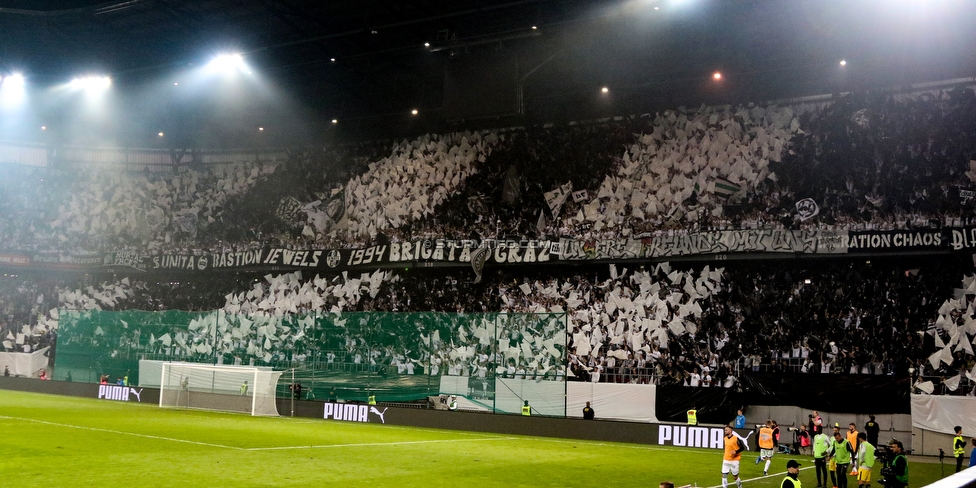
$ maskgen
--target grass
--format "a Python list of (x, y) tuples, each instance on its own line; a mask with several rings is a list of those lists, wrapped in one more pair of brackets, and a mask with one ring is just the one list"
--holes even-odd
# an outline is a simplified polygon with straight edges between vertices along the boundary
[[(0, 457), (0, 479), (3, 486), (73, 487), (78, 486), (201, 487), (229, 486), (238, 487), (309, 486), (337, 483), (376, 487), (414, 487), (444, 485), (476, 488), (497, 486), (556, 487), (654, 486), (663, 480), (706, 487), (720, 485), (721, 453), (717, 450), (672, 448), (400, 427), (308, 419), (266, 418), (188, 410), (160, 409), (155, 406), (0, 390), (0, 430), (3, 447)], [(743, 457), (742, 474), (748, 488), (779, 487), (787, 458), (775, 458), (771, 477), (764, 477), (749, 455)], [(939, 478), (939, 464), (911, 462), (912, 486), (921, 486)], [(800, 478), (805, 486), (816, 486), (813, 469), (804, 469)], [(800, 459), (806, 468), (813, 463)]]

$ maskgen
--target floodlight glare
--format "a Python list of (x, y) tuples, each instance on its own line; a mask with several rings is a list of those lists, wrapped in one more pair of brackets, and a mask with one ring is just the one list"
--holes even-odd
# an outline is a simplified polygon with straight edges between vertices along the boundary
[(21, 105), (26, 98), (25, 80), (22, 74), (15, 73), (10, 75), (0, 78), (0, 108), (5, 109), (12, 109)]
[(412, 111), (411, 109), (411, 114), (414, 115), (418, 115), (419, 111), (417, 109), (413, 109)]
[(602, 87), (601, 90), (602, 93), (607, 93), (609, 92), (609, 88), (607, 87)]
[(25, 82), (24, 76), (19, 73), (15, 73), (2, 78), (2, 84), (6, 86), (23, 86)]
[(332, 119), (332, 124), (337, 124), (338, 122), (338, 120), (336, 119)]
[(230, 74), (239, 71), (248, 71), (241, 54), (237, 53), (233, 54), (221, 54), (212, 59), (208, 64), (207, 67), (213, 71)]
[(713, 75), (713, 79), (716, 80), (721, 80), (722, 76), (723, 75), (719, 72), (715, 72)]
[(839, 62), (840, 66), (846, 66), (847, 63), (846, 60), (842, 60)]
[(86, 76), (73, 79), (68, 86), (74, 89), (83, 90), (87, 92), (95, 92), (107, 89), (111, 86), (111, 78), (104, 76)]

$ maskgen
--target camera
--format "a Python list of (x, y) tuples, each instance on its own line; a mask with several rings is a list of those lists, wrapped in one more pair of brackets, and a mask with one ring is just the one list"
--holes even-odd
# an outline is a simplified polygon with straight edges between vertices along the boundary
[(876, 450), (875, 454), (876, 462), (881, 464), (880, 477), (877, 481), (880, 485), (887, 487), (894, 486), (891, 479), (888, 478), (894, 478), (894, 471), (892, 468), (891, 463), (893, 459), (893, 454), (888, 446), (879, 446)]
[(789, 426), (788, 431), (793, 432), (798, 432), (799, 430), (799, 428), (794, 427), (790, 427)]

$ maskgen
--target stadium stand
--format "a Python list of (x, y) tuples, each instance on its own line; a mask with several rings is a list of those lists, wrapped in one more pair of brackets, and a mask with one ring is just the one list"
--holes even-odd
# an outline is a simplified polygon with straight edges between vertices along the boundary
[[(192, 311), (240, 317), (325, 316), (359, 312), (565, 314), (563, 336), (543, 327), (509, 341), (525, 353), (500, 357), (480, 347), (478, 324), (439, 324), (440, 340), (431, 339), (432, 330), (409, 330), (426, 338), (425, 346), (372, 347), (373, 337), (353, 328), (328, 350), (397, 374), (478, 375), (524, 378), (558, 378), (565, 362), (570, 380), (735, 388), (742, 371), (912, 376), (916, 392), (974, 395), (973, 262), (963, 251), (976, 197), (976, 97), (970, 85), (934, 91), (857, 93), (823, 100), (779, 104), (681, 108), (653, 114), (576, 124), (421, 136), (415, 139), (292, 153), (287, 160), (177, 168), (171, 173), (2, 166), (0, 252), (13, 256), (26, 252), (39, 265), (4, 281), (2, 327), (5, 351), (54, 345), (59, 311)], [(314, 262), (349, 256), (338, 251), (421, 242), (416, 252), (435, 252), (427, 243), (442, 239), (560, 242), (616, 240), (637, 251), (602, 255), (591, 246), (574, 266), (531, 265), (475, 267), (476, 280), (466, 268), (423, 269), (371, 268), (297, 271), (270, 266), (214, 271), (198, 262), (163, 276), (118, 276), (119, 266), (55, 283), (43, 277), (43, 256), (70, 256), (82, 271), (132, 252), (150, 261), (164, 254), (189, 255), (321, 251)], [(907, 246), (920, 252), (906, 259), (869, 255), (830, 260), (803, 260), (771, 268), (756, 260), (703, 264), (646, 251), (655, 241), (723, 232), (767, 230), (842, 236), (847, 252), (858, 234), (903, 230), (910, 239), (940, 239)], [(188, 332), (181, 356), (206, 346), (246, 362), (312, 362), (299, 327), (288, 326), (266, 345), (254, 346), (267, 332), (209, 342)], [(147, 347), (132, 328), (121, 345)], [(568, 258), (563, 245), (546, 256)]]

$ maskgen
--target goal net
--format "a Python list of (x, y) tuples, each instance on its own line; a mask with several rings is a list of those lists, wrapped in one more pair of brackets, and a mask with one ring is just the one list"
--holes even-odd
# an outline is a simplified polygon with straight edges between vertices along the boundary
[(268, 369), (240, 366), (228, 366), (188, 363), (163, 363), (162, 368), (160, 388), (160, 407), (177, 407), (249, 413), (256, 416), (278, 416), (275, 393), (278, 379), (282, 373)]

